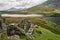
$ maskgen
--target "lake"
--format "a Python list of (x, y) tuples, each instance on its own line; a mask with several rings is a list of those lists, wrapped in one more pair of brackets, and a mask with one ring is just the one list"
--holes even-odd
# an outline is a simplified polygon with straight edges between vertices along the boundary
[(1, 16), (6, 17), (40, 17), (44, 15), (40, 14), (1, 14)]
[(58, 24), (60, 24), (60, 17), (46, 17), (45, 20), (49, 20)]

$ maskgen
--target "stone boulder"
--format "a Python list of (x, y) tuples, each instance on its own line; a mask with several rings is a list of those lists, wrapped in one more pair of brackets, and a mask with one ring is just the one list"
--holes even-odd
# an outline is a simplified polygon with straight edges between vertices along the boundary
[(20, 37), (18, 35), (14, 35), (7, 38), (10, 40), (20, 40)]

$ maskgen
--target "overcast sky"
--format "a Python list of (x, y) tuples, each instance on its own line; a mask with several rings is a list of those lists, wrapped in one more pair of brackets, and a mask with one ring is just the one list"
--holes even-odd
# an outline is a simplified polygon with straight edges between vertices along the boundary
[(12, 7), (15, 8), (19, 9), (20, 8), (29, 8), (33, 6), (35, 6), (42, 3), (46, 1), (47, 0), (0, 0), (0, 10), (4, 10), (12, 8)]

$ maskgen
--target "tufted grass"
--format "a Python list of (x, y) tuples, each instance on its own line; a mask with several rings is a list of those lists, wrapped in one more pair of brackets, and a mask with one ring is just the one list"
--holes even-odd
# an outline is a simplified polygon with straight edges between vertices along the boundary
[[(35, 30), (33, 34), (34, 38), (33, 40), (60, 40), (60, 35), (55, 34), (48, 30), (39, 26), (36, 28), (33, 29)], [(21, 36), (20, 39), (21, 40), (32, 40), (30, 39), (29, 38), (25, 36)], [(2, 40), (8, 40), (6, 36), (2, 35)], [(37, 33), (37, 31), (38, 31), (38, 32)], [(39, 33), (40, 32), (42, 33)]]

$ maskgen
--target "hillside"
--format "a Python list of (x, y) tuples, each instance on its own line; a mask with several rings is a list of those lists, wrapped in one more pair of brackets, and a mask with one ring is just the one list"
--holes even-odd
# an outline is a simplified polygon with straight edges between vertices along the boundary
[[(41, 27), (37, 28), (34, 29), (38, 31), (39, 32), (34, 32), (33, 36), (36, 38), (33, 40), (59, 40), (60, 38), (60, 36), (55, 34), (48, 30)], [(21, 39), (22, 40), (31, 40), (25, 37), (22, 39), (22, 36)], [(42, 33), (39, 33), (40, 32)]]
[[(40, 18), (35, 17), (37, 18), (32, 18), (34, 17), (30, 18), (28, 16), (27, 20), (28, 18), (33, 24), (38, 25), (42, 27), (47, 29), (56, 34), (59, 34), (60, 36), (60, 28), (56, 23), (49, 21), (43, 19), (39, 17)], [(26, 18), (13, 18), (15, 17), (12, 18), (8, 17), (4, 19), (6, 19), (6, 24), (9, 25), (11, 23), (17, 23)]]
[[(33, 35), (34, 36), (34, 40), (60, 40), (60, 35), (58, 35), (51, 32), (52, 32), (46, 29), (39, 26), (39, 28), (35, 28), (35, 30), (36, 30)], [(25, 36), (22, 36), (20, 37), (20, 40), (32, 40)], [(2, 40), (8, 40), (6, 36), (2, 36)], [(40, 34), (39, 32), (41, 32)], [(37, 32), (36, 31), (37, 31)]]
[[(33, 35), (34, 39), (33, 40), (60, 40), (60, 28), (57, 24), (50, 21), (45, 20), (39, 17), (40, 18), (28, 18), (34, 25), (35, 23)], [(11, 23), (15, 23), (22, 22), (20, 21), (26, 18), (12, 18), (6, 17), (8, 18), (4, 18), (6, 19), (5, 22), (7, 25)], [(28, 37), (23, 35), (24, 36), (20, 36), (20, 40), (32, 40), (28, 38), (30, 37)], [(4, 35), (3, 35), (1, 40), (8, 40), (6, 36)]]
[(27, 9), (27, 12), (34, 13), (46, 13), (55, 12), (60, 13), (59, 11), (60, 9), (60, 0), (49, 0), (40, 5), (38, 5), (29, 9)]

